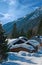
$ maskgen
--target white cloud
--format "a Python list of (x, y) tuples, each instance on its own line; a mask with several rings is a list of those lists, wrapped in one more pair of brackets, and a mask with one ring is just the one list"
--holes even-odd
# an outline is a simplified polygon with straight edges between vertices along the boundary
[(2, 15), (4, 15), (4, 17), (0, 19), (3, 23), (4, 24), (10, 21), (12, 21), (12, 14), (10, 13), (6, 13)]
[(6, 19), (10, 19), (11, 15), (12, 14), (7, 13), (6, 14), (2, 14), (3, 16), (0, 20)]
[(15, 5), (17, 1), (15, 0), (9, 0), (9, 5)]
[(14, 1), (12, 0), (9, 2), (9, 5), (13, 5), (14, 3)]
[(33, 7), (36, 9), (40, 8), (36, 6), (37, 7)]
[(10, 14), (6, 13), (5, 15), (4, 13), (4, 18), (6, 19), (10, 18)]

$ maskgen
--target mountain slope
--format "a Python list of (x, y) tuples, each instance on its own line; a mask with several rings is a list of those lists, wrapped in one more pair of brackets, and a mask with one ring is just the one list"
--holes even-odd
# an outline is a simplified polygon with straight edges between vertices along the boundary
[(42, 34), (42, 19), (41, 19), (38, 29), (38, 32), (41, 36)]
[(8, 23), (3, 26), (6, 32), (7, 33), (11, 33), (14, 23), (18, 24), (17, 25), (18, 30), (21, 30), (21, 28), (24, 28), (25, 32), (27, 32), (27, 30), (31, 29), (37, 26), (37, 28), (40, 22), (41, 17), (42, 19), (42, 7), (39, 7), (39, 8), (35, 10), (35, 11), (30, 14), (27, 15), (23, 17), (18, 19), (18, 20), (11, 22)]

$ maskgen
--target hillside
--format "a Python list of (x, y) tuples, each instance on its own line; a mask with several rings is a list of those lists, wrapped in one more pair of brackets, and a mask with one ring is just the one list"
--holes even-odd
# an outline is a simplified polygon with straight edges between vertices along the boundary
[(42, 34), (42, 19), (41, 19), (38, 29), (38, 32), (41, 36)]
[[(40, 26), (39, 22), (40, 24), (40, 20), (42, 17), (42, 7), (39, 8), (35, 10), (35, 11), (31, 13), (26, 15), (26, 16), (23, 17), (18, 19), (18, 20), (10, 22), (4, 25), (3, 26), (7, 34), (11, 33), (11, 32), (13, 28), (14, 23), (18, 24), (17, 25), (18, 30), (20, 31), (22, 27), (23, 29), (24, 27), (24, 31), (27, 32), (27, 30), (33, 29), (33, 28), (38, 27), (35, 29), (39, 30), (38, 29), (39, 24)], [(42, 25), (39, 29), (40, 29), (41, 32), (41, 29)]]

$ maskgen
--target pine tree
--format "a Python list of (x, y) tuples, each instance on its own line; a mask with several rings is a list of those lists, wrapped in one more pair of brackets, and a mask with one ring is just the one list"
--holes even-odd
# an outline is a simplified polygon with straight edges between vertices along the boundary
[(30, 31), (27, 31), (26, 37), (29, 38), (33, 37), (32, 36), (32, 29), (28, 30)]
[(12, 38), (17, 38), (19, 36), (19, 32), (18, 32), (16, 23), (14, 23), (12, 33)]
[(25, 36), (25, 33), (23, 28), (21, 28), (20, 35), (21, 36)]
[(42, 35), (42, 20), (41, 18), (38, 29), (38, 34), (41, 35)]
[(3, 62), (3, 60), (6, 60), (8, 55), (7, 56), (8, 49), (9, 51), (6, 39), (6, 35), (3, 33), (5, 33), (2, 27), (2, 24), (0, 24), (0, 62)]

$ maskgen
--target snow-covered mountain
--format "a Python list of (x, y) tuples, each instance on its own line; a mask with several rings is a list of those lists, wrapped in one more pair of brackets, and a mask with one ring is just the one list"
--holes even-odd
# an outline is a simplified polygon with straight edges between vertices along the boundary
[(27, 14), (27, 15), (23, 17), (18, 19), (18, 20), (10, 22), (4, 25), (3, 26), (6, 32), (7, 33), (11, 33), (13, 26), (14, 23), (18, 24), (17, 25), (18, 30), (21, 30), (21, 28), (24, 28), (25, 32), (26, 31), (30, 29), (34, 28), (34, 27), (39, 25), (39, 22), (42, 17), (42, 7), (37, 8), (34, 12), (33, 12), (29, 14)]
[(31, 17), (32, 19), (37, 17), (41, 15), (42, 15), (42, 7), (40, 7), (36, 9), (33, 16)]

